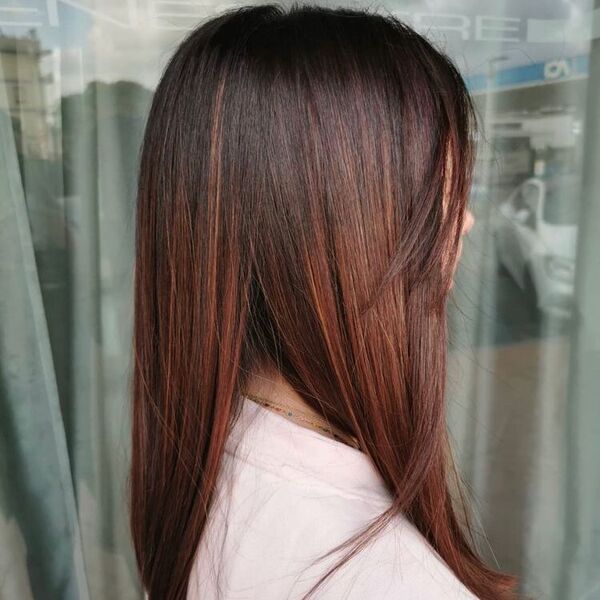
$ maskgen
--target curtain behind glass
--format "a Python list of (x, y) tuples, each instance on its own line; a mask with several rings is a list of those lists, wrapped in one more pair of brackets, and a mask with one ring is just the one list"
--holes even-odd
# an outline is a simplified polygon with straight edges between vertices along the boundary
[[(78, 94), (63, 95), (56, 107), (32, 106), (55, 124), (26, 137), (38, 115), (29, 116), (28, 107), (16, 107), (6, 98), (2, 105), (12, 108), (13, 115), (2, 112), (0, 162), (2, 204), (1, 267), (3, 272), (0, 307), (2, 388), (2, 479), (0, 483), (0, 565), (3, 575), (1, 598), (140, 598), (129, 539), (125, 499), (128, 456), (128, 376), (130, 360), (133, 230), (132, 221), (137, 154), (151, 92), (132, 82), (108, 84), (92, 81)], [(15, 73), (32, 72), (30, 52), (38, 46), (35, 37), (2, 41), (13, 43), (13, 65), (4, 60), (0, 91), (6, 93)]]

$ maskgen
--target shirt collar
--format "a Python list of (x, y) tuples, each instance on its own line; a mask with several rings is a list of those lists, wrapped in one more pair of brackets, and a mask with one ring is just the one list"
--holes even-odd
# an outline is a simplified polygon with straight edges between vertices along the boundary
[(359, 450), (300, 425), (240, 394), (241, 411), (231, 430), (226, 443), (226, 451), (240, 459), (268, 470), (282, 478), (299, 480), (308, 483), (315, 482), (335, 488), (340, 493), (357, 497), (370, 501), (389, 504), (392, 498), (380, 473), (367, 455)]

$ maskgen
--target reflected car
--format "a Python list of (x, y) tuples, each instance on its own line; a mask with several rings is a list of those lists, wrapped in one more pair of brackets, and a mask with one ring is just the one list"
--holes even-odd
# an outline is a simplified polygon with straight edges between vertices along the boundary
[(578, 222), (578, 209), (580, 193), (580, 179), (572, 175), (554, 175), (546, 178), (533, 177), (526, 179), (499, 205), (498, 218), (493, 230), (498, 261), (525, 293), (527, 298), (536, 308), (554, 316), (567, 317), (571, 315), (573, 298)]

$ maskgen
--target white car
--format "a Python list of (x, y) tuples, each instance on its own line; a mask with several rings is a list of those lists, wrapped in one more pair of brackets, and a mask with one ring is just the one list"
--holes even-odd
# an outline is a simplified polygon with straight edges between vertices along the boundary
[(494, 228), (495, 242), (498, 260), (528, 296), (537, 308), (556, 316), (570, 317), (574, 288), (574, 283), (580, 179), (572, 175), (554, 175), (546, 178), (532, 177), (521, 183), (499, 207), (499, 217)]

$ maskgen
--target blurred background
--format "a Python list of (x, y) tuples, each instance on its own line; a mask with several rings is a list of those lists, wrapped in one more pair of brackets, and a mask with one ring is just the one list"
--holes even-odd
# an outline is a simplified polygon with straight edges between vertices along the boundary
[[(129, 430), (129, 386), (132, 299), (133, 220), (138, 152), (152, 94), (166, 61), (186, 32), (203, 20), (236, 4), (189, 0), (0, 0), (0, 599), (141, 599), (129, 538), (126, 507)], [(466, 240), (449, 307), (450, 357), (448, 384), (448, 418), (457, 458), (473, 498), (481, 548), (492, 564), (521, 576), (522, 591), (547, 600), (600, 600), (600, 1), (585, 0), (426, 0), (369, 4), (368, 8), (398, 15), (449, 53), (461, 70), (474, 97), (483, 126), (470, 203), (477, 222)], [(368, 6), (343, 2), (331, 6)]]

